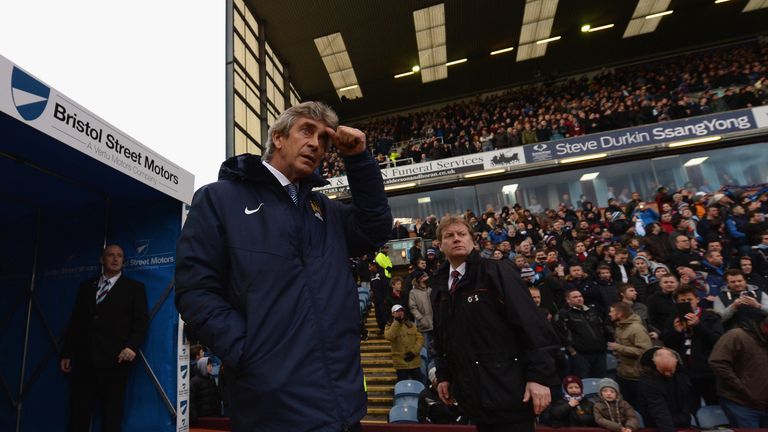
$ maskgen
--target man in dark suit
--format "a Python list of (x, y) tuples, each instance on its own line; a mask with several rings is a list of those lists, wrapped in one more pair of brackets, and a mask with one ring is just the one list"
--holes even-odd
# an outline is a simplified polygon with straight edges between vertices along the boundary
[(96, 398), (102, 402), (102, 431), (119, 431), (122, 423), (124, 395), (131, 366), (145, 337), (149, 322), (144, 284), (121, 275), (125, 255), (118, 245), (109, 245), (104, 250), (101, 258), (103, 272), (101, 276), (87, 280), (80, 286), (62, 349), (60, 365), (62, 372), (71, 374), (71, 395), (70, 432), (90, 431), (92, 403)]

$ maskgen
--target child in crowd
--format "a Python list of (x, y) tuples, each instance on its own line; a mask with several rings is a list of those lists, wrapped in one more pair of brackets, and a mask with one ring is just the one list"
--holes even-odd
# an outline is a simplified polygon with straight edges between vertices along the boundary
[(640, 427), (639, 420), (633, 408), (627, 401), (623, 400), (620, 393), (618, 384), (613, 380), (609, 378), (605, 378), (599, 381), (598, 386), (600, 396), (600, 400), (594, 403), (594, 419), (598, 425), (612, 432), (636, 432)]
[(554, 402), (551, 409), (551, 423), (553, 427), (592, 427), (596, 426), (593, 413), (594, 405), (591, 401), (584, 397), (582, 380), (578, 377), (574, 375), (568, 375), (562, 382), (564, 398)]

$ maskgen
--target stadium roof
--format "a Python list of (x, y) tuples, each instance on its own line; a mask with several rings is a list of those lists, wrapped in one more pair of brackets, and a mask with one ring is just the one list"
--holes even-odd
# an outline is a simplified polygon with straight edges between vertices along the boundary
[[(557, 77), (667, 54), (745, 39), (765, 33), (768, 8), (743, 13), (747, 0), (629, 0), (530, 0), (524, 1), (444, 0), (444, 38), (434, 24), (443, 25), (440, 16), (432, 16), (429, 22), (420, 24), (413, 11), (439, 5), (440, 1), (411, 1), (337, 0), (288, 2), (246, 0), (251, 9), (263, 20), (267, 39), (289, 70), (292, 83), (304, 100), (321, 100), (334, 106), (342, 118), (347, 120), (474, 94), (540, 79)], [(363, 97), (341, 102), (313, 40), (336, 32), (341, 33)], [(446, 49), (445, 61), (468, 60), (448, 67), (447, 78), (426, 82), (417, 73), (398, 78), (393, 76), (410, 71), (420, 60), (416, 25), (430, 26), (433, 46)], [(561, 39), (546, 43), (546, 48), (527, 45), (526, 59), (518, 61), (521, 45), (558, 35)], [(614, 23), (614, 27), (586, 33), (581, 26), (589, 25), (593, 28)], [(491, 56), (490, 52), (510, 47), (514, 50)], [(661, 12), (658, 17), (644, 17)], [(627, 27), (634, 18), (633, 29)]]

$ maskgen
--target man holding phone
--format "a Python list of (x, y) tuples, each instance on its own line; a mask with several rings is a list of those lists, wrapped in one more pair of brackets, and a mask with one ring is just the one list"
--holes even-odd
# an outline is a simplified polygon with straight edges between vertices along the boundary
[(714, 305), (714, 309), (722, 318), (723, 323), (726, 329), (730, 329), (735, 327), (742, 323), (752, 321), (761, 322), (768, 314), (768, 295), (760, 291), (754, 286), (748, 284), (745, 276), (740, 269), (730, 269), (725, 274), (727, 289), (722, 291), (715, 300)]
[(695, 288), (689, 285), (683, 285), (675, 291), (676, 307), (677, 311), (676, 315), (667, 325), (662, 334), (662, 339), (665, 345), (677, 352), (688, 369), (694, 391), (690, 397), (696, 407), (702, 397), (707, 405), (713, 405), (719, 403), (715, 387), (711, 385), (714, 375), (708, 363), (708, 359), (715, 344), (724, 332), (720, 316), (711, 310), (699, 307), (699, 300)]

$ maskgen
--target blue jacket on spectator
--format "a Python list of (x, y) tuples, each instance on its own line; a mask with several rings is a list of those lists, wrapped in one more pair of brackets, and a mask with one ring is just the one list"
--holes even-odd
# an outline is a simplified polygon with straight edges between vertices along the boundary
[(644, 226), (646, 226), (651, 223), (659, 221), (659, 214), (652, 209), (648, 208), (640, 209), (638, 205), (635, 209), (632, 215), (633, 217), (636, 216), (641, 220)]
[(380, 171), (369, 152), (344, 158), (354, 199), (352, 205), (330, 200), (312, 188), (328, 183), (315, 173), (303, 179), (299, 187), (299, 205), (295, 205), (286, 191), (256, 156), (242, 155), (228, 159), (221, 167), (218, 181), (196, 191), (177, 249), (176, 304), (186, 323), (192, 327), (201, 341), (220, 356), (235, 378), (231, 394), (232, 430), (297, 431), (339, 431), (358, 423), (367, 412), (360, 357), (358, 294), (347, 257), (363, 255), (385, 243), (389, 235), (392, 217), (383, 188)]

